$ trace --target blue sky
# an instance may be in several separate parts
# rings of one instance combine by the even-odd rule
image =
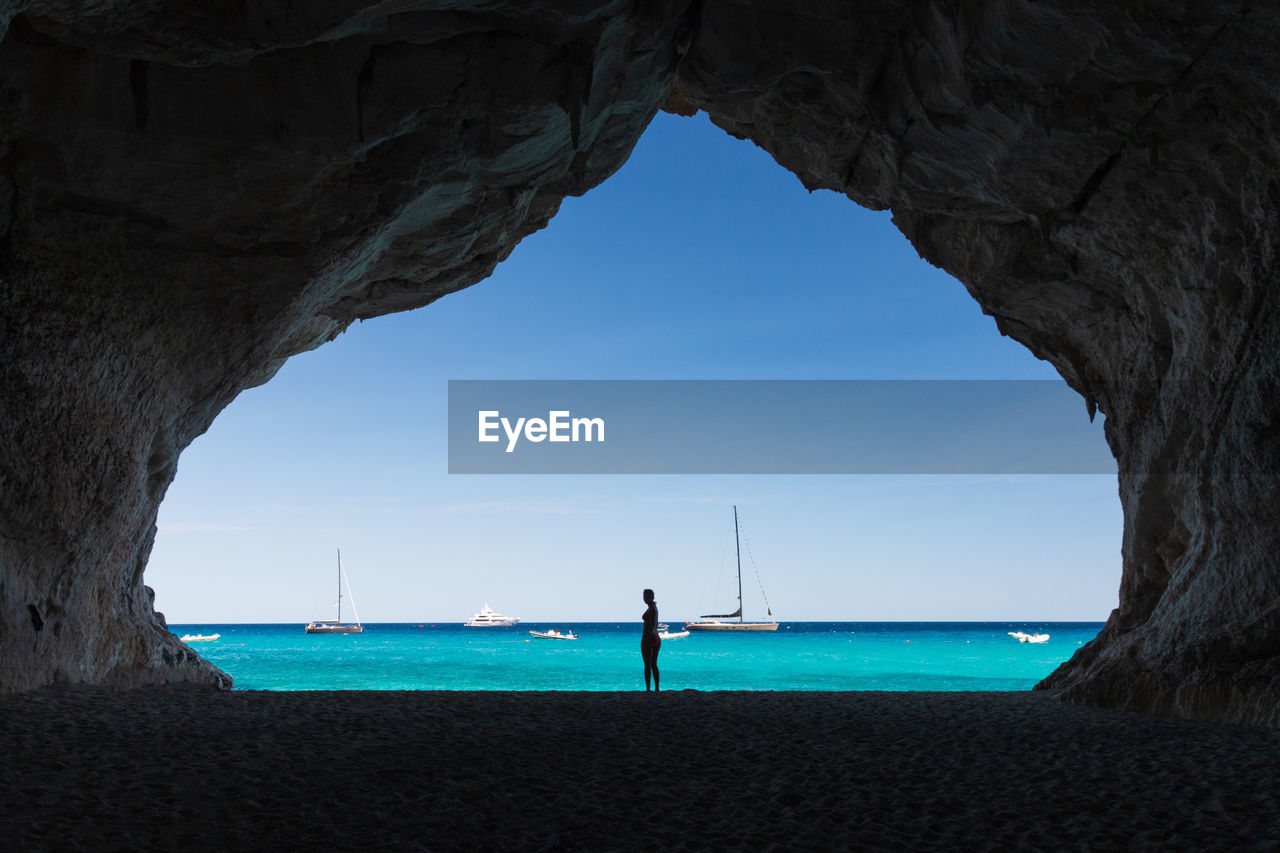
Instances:
[[[734,502],[774,613],[784,620],[1103,620],[1115,605],[1120,573],[1121,516],[1114,476],[448,476],[445,401],[448,379],[1056,379],[1052,368],[1000,333],[958,282],[920,259],[883,213],[868,212],[832,192],[810,193],[760,149],[725,135],[706,121],[659,114],[622,170],[583,199],[567,199],[548,228],[527,238],[490,279],[424,309],[358,323],[331,344],[292,358],[269,384],[243,393],[184,454],[164,505],[146,579],[169,622],[298,622],[332,615],[334,550],[341,546],[362,621],[460,622],[484,603],[530,621],[639,620],[641,588],[653,586],[668,622],[732,607],[735,583],[729,558]],[[758,593],[746,595],[747,615],[764,610]]]

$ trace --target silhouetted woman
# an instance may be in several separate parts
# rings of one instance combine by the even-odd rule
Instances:
[[[643,623],[643,629],[641,641],[641,649],[644,662],[644,674],[646,686],[646,690],[650,690],[650,679],[652,674],[652,688],[656,693],[659,689],[659,670],[657,664],[657,659],[661,643],[658,633],[658,610],[652,589],[643,589],[643,598],[648,607],[642,617]]]

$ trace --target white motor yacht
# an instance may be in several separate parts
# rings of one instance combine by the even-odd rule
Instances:
[[[493,610],[486,602],[482,609],[464,623],[465,627],[510,627],[518,623],[519,619],[514,617],[505,616]]]

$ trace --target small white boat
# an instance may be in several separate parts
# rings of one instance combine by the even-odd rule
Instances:
[[[190,634],[182,635],[179,639],[183,642],[204,642],[216,640],[220,638],[219,632],[211,635],[195,634]]]
[[[519,622],[519,618],[505,616],[493,610],[486,602],[482,609],[462,624],[467,627],[507,627],[514,626]]]
[[[1050,638],[1050,634],[1029,634],[1019,631],[1007,632],[1009,636],[1017,640],[1021,643],[1041,644],[1047,642]]]
[[[543,632],[531,630],[528,633],[535,638],[563,640],[574,640],[578,639],[578,634],[571,632],[562,633],[557,629],[553,629]]]
[[[662,641],[679,639],[684,638],[689,636],[690,632],[686,630],[685,631],[671,632],[668,625],[664,623],[658,623],[658,628],[657,637]]]

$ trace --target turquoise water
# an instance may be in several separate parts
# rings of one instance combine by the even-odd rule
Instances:
[[[523,623],[513,628],[466,628],[458,624],[370,624],[361,635],[306,635],[301,624],[195,624],[170,626],[175,635],[220,633],[218,641],[192,643],[202,655],[232,675],[237,689],[268,690],[350,689],[371,690],[642,690],[643,671],[639,650],[639,623],[563,623]],[[1028,690],[1099,632],[1102,623],[824,623],[784,623],[776,633],[744,634],[698,633],[662,644],[659,661],[663,689],[734,690]],[[554,627],[579,633],[577,642],[531,639],[527,631]],[[1011,631],[1051,634],[1047,644],[1022,644],[1006,635]]]

